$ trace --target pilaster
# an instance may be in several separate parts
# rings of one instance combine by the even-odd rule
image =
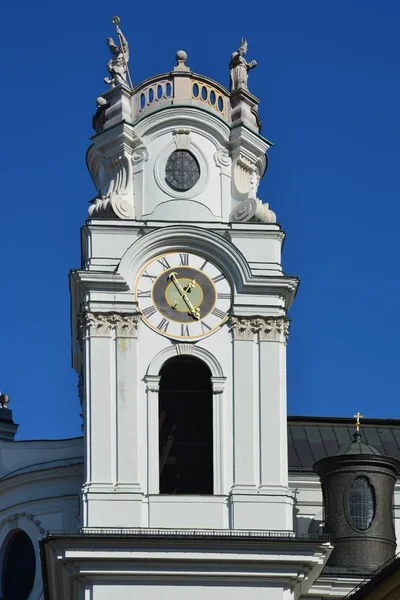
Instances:
[[[287,433],[286,362],[286,347],[289,331],[289,321],[285,318],[279,317],[277,318],[264,318],[259,330],[258,335],[259,355],[260,409],[260,491],[269,486],[281,485],[288,487]]]
[[[142,526],[142,491],[140,467],[140,419],[137,388],[137,334],[140,316],[133,314],[95,313],[87,312],[81,316],[81,330],[86,374],[85,379],[85,438],[87,477],[83,492],[84,508],[83,527],[87,528],[104,526],[113,527]]]
[[[234,482],[232,486],[230,508],[231,527],[241,529],[273,529],[292,530],[293,498],[288,488],[286,416],[286,345],[289,323],[285,317],[236,316],[231,318],[234,350],[234,396],[233,400],[234,414],[233,448],[234,456]]]
[[[289,332],[289,320],[282,317],[276,318],[266,318],[258,334],[259,358],[260,405],[260,484],[259,491],[268,507],[268,512],[270,516],[280,522],[280,526],[289,530],[293,530],[293,513],[294,497],[288,486],[287,422],[286,348]]]
[[[80,328],[82,339],[84,361],[86,374],[84,391],[85,411],[86,481],[87,485],[95,484],[99,488],[109,488],[113,484],[112,461],[112,444],[110,424],[112,403],[111,399],[115,390],[115,371],[114,367],[112,337],[113,324],[109,315],[92,314],[88,312],[81,316]]]
[[[255,439],[256,435],[256,407],[257,383],[254,370],[257,366],[256,355],[255,332],[250,319],[243,320],[239,317],[232,317],[233,371],[233,481],[232,492],[255,493],[258,486],[256,467],[257,460]]]
[[[147,411],[147,482],[149,494],[159,494],[159,396],[158,398],[159,390],[160,376],[150,375],[146,375]]]
[[[140,472],[140,436],[139,425],[142,420],[139,415],[137,361],[137,355],[139,315],[115,315],[115,322],[116,381],[116,416],[115,445],[117,449],[116,456],[116,481],[115,488],[120,491],[129,491],[142,492]]]

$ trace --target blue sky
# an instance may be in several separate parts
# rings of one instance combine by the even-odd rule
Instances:
[[[300,290],[291,313],[292,327],[288,351],[288,414],[352,416],[358,409],[367,417],[398,417],[399,348],[400,326],[396,310],[400,288],[398,264],[400,91],[399,56],[400,4],[397,0],[294,0],[242,2],[136,3],[124,0],[112,5],[104,0],[66,3],[14,1],[1,7],[2,104],[1,135],[1,301],[0,389],[10,395],[15,419],[20,425],[18,438],[70,437],[81,434],[76,376],[70,365],[68,269],[80,267],[79,230],[87,215],[88,201],[96,194],[84,164],[96,99],[104,90],[108,52],[104,39],[115,33],[110,18],[117,12],[131,48],[130,68],[134,83],[172,68],[176,50],[185,49],[192,69],[228,85],[228,62],[242,35],[249,40],[248,60],[257,59],[258,67],[251,73],[250,90],[261,99],[260,108],[264,135],[276,144],[270,151],[269,169],[260,188],[260,196],[270,204],[287,234],[284,250],[284,270],[301,278]]]

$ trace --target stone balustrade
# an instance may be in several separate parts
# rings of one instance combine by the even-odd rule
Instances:
[[[158,110],[174,106],[191,106],[205,110],[216,115],[230,125],[242,124],[259,133],[261,124],[257,112],[258,100],[245,89],[238,89],[230,92],[218,83],[207,77],[192,72],[186,64],[187,57],[185,52],[179,51],[176,56],[177,64],[171,72],[158,75],[144,81],[132,89],[127,85],[122,84],[108,90],[97,99],[98,109],[93,120],[93,126],[97,133],[124,121],[131,124]]]

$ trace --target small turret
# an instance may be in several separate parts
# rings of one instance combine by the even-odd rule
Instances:
[[[317,461],[314,465],[314,469],[320,476],[325,508],[325,533],[331,534],[334,549],[327,563],[330,568],[356,571],[360,573],[370,573],[395,555],[396,541],[393,519],[393,501],[394,487],[400,468],[400,462],[396,459],[384,456],[375,448],[363,441],[360,426],[358,412],[356,427],[352,442],[341,448],[337,454]]]

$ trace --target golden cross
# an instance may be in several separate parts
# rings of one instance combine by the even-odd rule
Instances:
[[[356,429],[357,434],[360,430],[360,419],[363,418],[363,415],[358,412],[354,415],[353,415],[356,420],[356,424],[355,422],[356,428]]]

